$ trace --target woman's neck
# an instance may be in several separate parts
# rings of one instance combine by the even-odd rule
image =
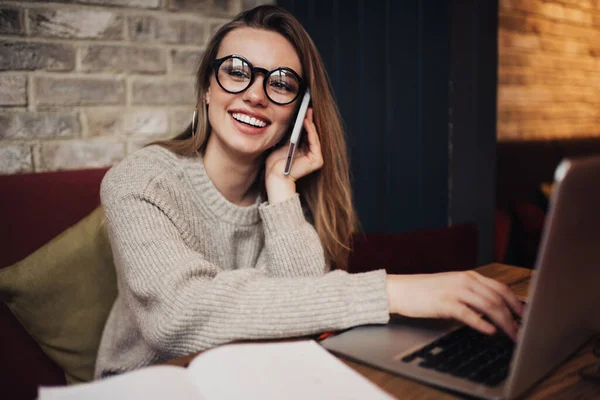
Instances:
[[[245,161],[235,157],[213,141],[209,139],[203,155],[203,162],[207,174],[218,191],[229,201],[234,204],[241,206],[247,206],[251,205],[255,202],[257,193],[253,189],[253,185],[260,167],[260,159]]]

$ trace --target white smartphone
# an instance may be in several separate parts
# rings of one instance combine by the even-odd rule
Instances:
[[[303,126],[303,122],[305,118],[309,105],[310,101],[310,92],[308,88],[307,88],[304,94],[295,122],[290,139],[290,142],[287,155],[286,160],[284,171],[284,175],[289,175],[292,165],[295,152],[300,138],[300,134],[302,130]]]

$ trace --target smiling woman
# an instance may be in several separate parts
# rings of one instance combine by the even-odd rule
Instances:
[[[475,312],[483,312],[513,338],[517,330],[508,307],[521,314],[521,304],[505,286],[473,273],[454,273],[426,276],[388,276],[383,269],[353,276],[346,272],[351,237],[357,226],[352,199],[345,142],[340,119],[323,64],[313,41],[294,17],[277,6],[261,6],[245,12],[221,28],[210,41],[197,71],[197,105],[187,129],[172,140],[158,142],[134,153],[108,172],[100,188],[118,277],[119,293],[106,324],[97,359],[96,377],[109,376],[235,340],[280,338],[315,334],[364,324],[387,323],[390,312],[416,317],[455,317],[487,333],[496,329]],[[305,89],[312,92],[312,105],[303,122],[305,134],[296,152],[290,173],[284,175],[290,128]]]
[[[355,231],[357,222],[351,195],[346,145],[338,110],[333,98],[325,69],[315,45],[297,20],[283,9],[272,6],[262,6],[244,13],[218,31],[208,44],[196,75],[198,97],[197,118],[199,122],[193,132],[191,123],[181,135],[172,140],[158,143],[178,154],[192,156],[202,154],[205,167],[214,184],[227,199],[235,204],[246,205],[253,203],[259,192],[271,202],[287,198],[297,190],[289,184],[290,179],[297,183],[300,199],[310,213],[328,259],[336,268],[345,269],[349,252],[351,233]],[[288,187],[288,194],[273,190],[268,198],[265,178],[275,184],[275,177],[264,173],[267,166],[283,175],[285,155],[283,146],[289,138],[291,120],[298,107],[300,94],[309,86],[312,91],[313,104],[319,104],[304,123],[314,128],[318,151],[312,153],[309,141],[311,134],[308,128],[299,153],[301,160],[295,159],[292,175],[283,181]],[[231,182],[217,178],[218,173],[232,178],[232,172],[243,174]],[[318,168],[322,161],[327,168]],[[273,157],[267,157],[273,151]]]
[[[205,101],[208,106],[208,115],[212,129],[205,153],[205,158],[214,152],[221,154],[235,154],[234,162],[239,159],[254,159],[257,163],[262,161],[264,152],[280,143],[288,130],[295,106],[292,102],[298,97],[300,85],[301,63],[291,43],[278,33],[246,27],[242,27],[232,31],[225,36],[217,53],[217,59],[213,64],[215,73],[211,75]],[[291,77],[298,76],[295,83],[282,84],[281,74],[286,70]],[[252,60],[256,66],[259,62],[264,67],[253,67]],[[247,56],[233,56],[237,54],[246,54]]]

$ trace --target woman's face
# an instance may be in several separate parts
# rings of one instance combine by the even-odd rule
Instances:
[[[212,129],[209,140],[226,152],[243,159],[254,159],[279,142],[288,130],[293,113],[297,107],[298,99],[288,105],[279,105],[268,99],[263,88],[264,74],[256,73],[254,83],[244,91],[236,94],[228,93],[220,87],[213,72],[211,76],[206,98],[208,105],[208,116]],[[270,71],[278,67],[289,67],[302,76],[303,73],[300,60],[294,48],[284,37],[275,32],[244,27],[235,29],[226,35],[221,44],[216,59],[233,54],[243,56],[255,67],[260,67]],[[240,121],[248,117],[255,118],[250,124]]]

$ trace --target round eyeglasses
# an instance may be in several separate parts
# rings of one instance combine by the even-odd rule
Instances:
[[[263,88],[267,96],[272,102],[281,105],[291,104],[299,95],[302,90],[303,86],[302,80],[298,74],[290,68],[284,67],[279,67],[269,71],[263,68],[253,66],[248,60],[241,56],[237,55],[229,55],[222,58],[214,60],[212,66],[215,73],[216,79],[220,87],[227,92],[235,94],[243,92],[252,85],[255,79],[256,73],[261,73],[264,75],[263,84]]]

